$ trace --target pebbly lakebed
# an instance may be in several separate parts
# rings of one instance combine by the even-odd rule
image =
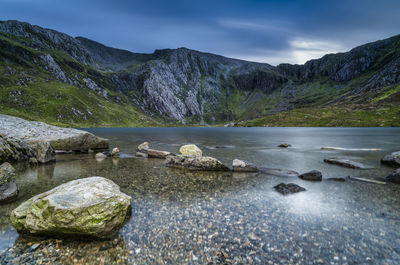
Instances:
[[[395,169],[380,164],[380,159],[386,154],[400,150],[400,128],[108,128],[84,129],[110,141],[110,147],[117,146],[121,151],[121,157],[97,161],[92,154],[57,154],[57,162],[35,167],[19,164],[15,165],[18,172],[17,180],[20,190],[18,202],[0,205],[0,264],[6,264],[87,264],[293,264],[400,264],[400,185],[389,183],[382,185],[351,180],[347,176],[369,179],[382,179]],[[132,197],[132,216],[113,241],[77,241],[19,236],[9,221],[9,213],[21,203],[31,197],[71,180],[91,176],[102,176],[110,179],[120,186],[122,191]],[[258,173],[214,172],[195,172],[165,167],[165,160],[134,157],[136,146],[147,140],[152,148],[177,153],[180,145],[194,143],[202,149],[204,155],[215,157],[228,166],[237,158],[251,162],[260,167],[290,169],[301,173],[316,169],[323,173],[323,182],[309,182],[296,177],[281,177]],[[366,164],[369,169],[352,169],[324,163],[324,158],[339,157]],[[272,189],[281,182],[298,184],[307,191],[284,196]],[[345,150],[320,150],[325,146],[341,147]],[[345,182],[327,181],[326,178],[344,178]],[[290,148],[278,148],[281,143],[290,143]],[[356,149],[382,149],[365,151]]]

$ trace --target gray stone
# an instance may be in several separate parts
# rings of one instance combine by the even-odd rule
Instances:
[[[38,142],[49,142],[51,146],[54,150],[59,150],[86,151],[89,149],[108,149],[109,145],[108,140],[103,138],[98,137],[88,132],[71,128],[63,128],[46,124],[47,123],[32,121],[27,121],[23,119],[6,115],[0,115],[0,134],[20,139],[29,144],[35,144]]]
[[[155,158],[166,159],[167,157],[167,156],[171,155],[171,153],[167,151],[163,151],[151,149],[148,149],[147,154],[148,158]]]
[[[322,174],[321,172],[316,170],[312,170],[312,171],[304,173],[304,174],[299,175],[300,178],[304,180],[317,181],[321,181],[322,179]]]
[[[148,142],[144,142],[138,146],[136,150],[136,156],[141,157],[148,157],[149,144]]]
[[[99,239],[106,239],[115,236],[129,216],[131,207],[131,197],[121,192],[118,186],[110,180],[102,177],[90,177],[86,178],[70,181],[44,193],[35,196],[24,202],[18,207],[12,211],[10,218],[12,223],[18,232],[34,235],[42,235],[56,237],[101,238]]]
[[[185,145],[181,147],[180,146],[179,153],[186,156],[202,156],[202,150],[200,148],[193,144],[187,144],[189,145]]]
[[[296,184],[292,183],[284,184],[286,183],[281,183],[275,186],[274,187],[275,190],[284,195],[292,194],[295,193],[303,191],[306,191],[306,189]]]
[[[38,142],[34,144],[31,144],[35,150],[36,152],[36,158],[39,163],[46,163],[51,162],[56,160],[54,149],[51,146],[49,142]]]
[[[0,166],[0,203],[10,202],[11,201],[17,198],[19,190],[15,181],[16,172],[12,165],[6,162]]]
[[[400,184],[400,168],[398,168],[398,169],[394,171],[385,178],[386,180],[392,182]]]
[[[258,172],[258,168],[253,164],[237,159],[234,159],[232,165],[233,171],[238,172]]]
[[[0,203],[6,203],[11,202],[17,199],[19,192],[19,190],[17,184],[14,182],[10,182],[6,184],[0,186]]]
[[[15,181],[16,172],[14,168],[10,163],[6,162],[0,165],[0,186],[6,184],[10,182]]]
[[[381,163],[389,166],[396,167],[400,167],[400,151],[396,152],[394,152],[390,154],[385,156],[381,159]]]
[[[359,162],[352,161],[347,159],[334,158],[330,158],[328,159],[324,159],[324,162],[327,163],[345,167],[349,168],[358,169],[365,169],[369,168],[369,167]]]
[[[223,165],[220,161],[214,158],[210,157],[202,156],[203,157],[195,156],[196,157],[190,156],[175,155],[171,155],[167,157],[166,166],[169,167],[179,168],[183,168],[191,170],[216,171],[228,171],[230,170],[227,166]]]

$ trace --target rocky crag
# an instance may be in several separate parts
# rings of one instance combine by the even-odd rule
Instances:
[[[320,59],[310,61],[302,65],[283,64],[276,66],[233,59],[183,48],[158,50],[151,54],[143,54],[107,47],[94,41],[81,37],[74,38],[63,33],[16,21],[2,21],[0,25],[0,112],[31,119],[42,120],[55,124],[82,126],[143,126],[181,123],[186,124],[219,124],[234,121],[244,125],[280,125],[278,121],[292,125],[311,119],[306,116],[315,115],[316,119],[315,125],[326,125],[325,119],[335,123],[327,125],[342,125],[343,116],[351,116],[350,125],[374,125],[393,126],[400,125],[399,113],[400,89],[400,35],[361,46],[344,53],[326,55]]]

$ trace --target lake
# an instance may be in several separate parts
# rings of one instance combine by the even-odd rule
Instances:
[[[400,128],[107,128],[87,129],[98,136],[109,138],[112,147],[116,146],[122,151],[121,158],[109,158],[98,162],[92,154],[72,154],[58,155],[56,163],[35,167],[17,164],[20,197],[17,202],[0,206],[0,254],[5,262],[19,256],[21,262],[81,263],[98,264],[266,264],[270,263],[335,264],[369,263],[374,264],[400,264],[400,185],[394,184],[379,185],[347,179],[343,182],[328,181],[310,182],[298,178],[280,177],[257,173],[205,172],[194,172],[164,167],[165,160],[157,159],[135,158],[135,149],[141,142],[148,141],[151,148],[177,153],[180,145],[194,143],[202,149],[204,155],[215,157],[230,167],[234,158],[242,159],[263,167],[291,169],[301,173],[315,169],[321,171],[324,178],[348,176],[375,179],[382,179],[395,169],[380,165],[380,160],[385,154],[400,150]],[[22,202],[37,194],[71,180],[90,176],[101,176],[109,178],[120,186],[121,190],[132,197],[132,217],[121,230],[119,237],[111,241],[80,242],[69,240],[55,240],[40,238],[19,237],[9,222],[9,213]],[[323,159],[333,157],[346,158],[369,165],[370,169],[356,170],[324,163]],[[272,189],[281,182],[294,183],[306,188],[305,192],[284,196]],[[332,150],[320,150],[324,145],[353,149],[378,148],[382,151]],[[282,143],[292,144],[290,148],[277,148]]]

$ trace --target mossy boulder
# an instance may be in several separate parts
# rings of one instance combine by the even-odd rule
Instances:
[[[202,150],[200,148],[193,144],[183,145],[179,150],[179,153],[186,156],[202,156]]]
[[[20,206],[13,210],[10,216],[12,223],[18,232],[34,235],[40,235],[56,237],[96,238],[103,239],[114,237],[130,215],[131,207],[131,197],[121,192],[118,186],[111,180],[101,177],[89,177],[68,182],[44,193],[35,196],[21,204]]]
[[[181,168],[185,168],[191,170],[216,171],[229,171],[230,169],[218,160],[212,157],[200,156],[195,156],[171,155],[167,157],[166,166],[168,167]]]

